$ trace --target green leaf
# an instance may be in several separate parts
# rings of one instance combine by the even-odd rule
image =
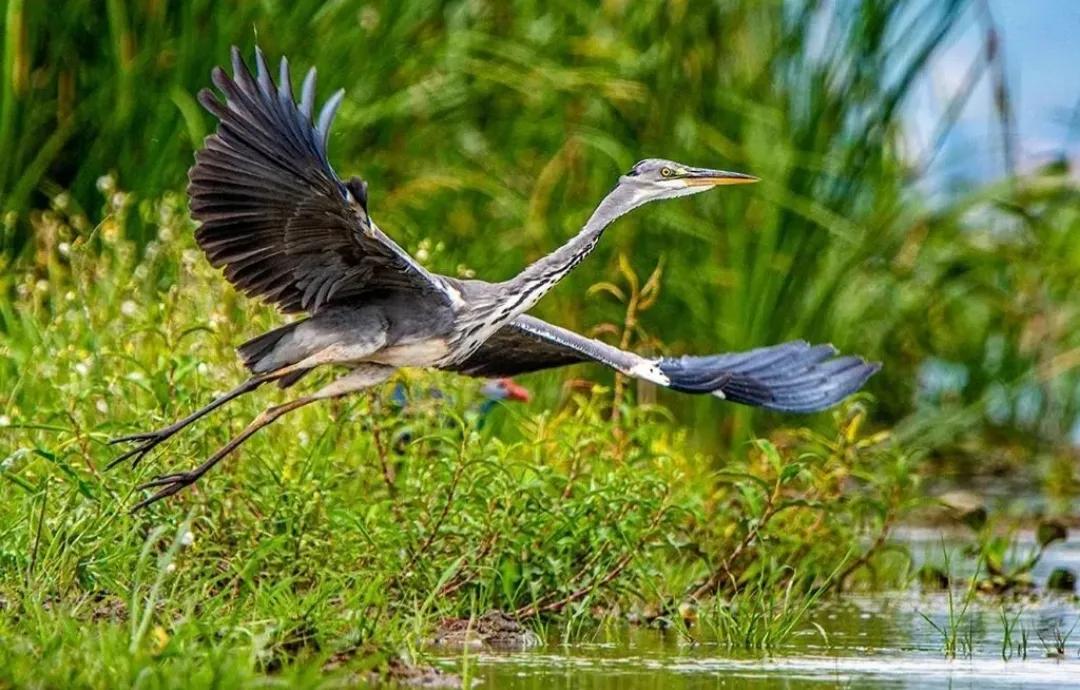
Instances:
[[[803,471],[803,464],[796,462],[795,463],[791,463],[784,466],[780,474],[780,483],[785,484],[798,476]]]
[[[1036,533],[1037,540],[1040,546],[1044,548],[1058,541],[1065,541],[1068,536],[1068,530],[1065,524],[1057,520],[1045,520],[1040,522],[1037,528]]]

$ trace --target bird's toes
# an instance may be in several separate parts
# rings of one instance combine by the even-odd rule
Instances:
[[[156,435],[152,435],[138,445],[130,449],[114,459],[106,466],[106,470],[110,470],[122,463],[130,459],[132,468],[136,468],[146,456],[151,451],[165,439]]]
[[[152,431],[150,432],[142,432],[113,438],[108,441],[108,445],[115,445],[128,442],[137,441],[145,441],[153,439],[159,436],[157,432]]]
[[[199,475],[193,472],[182,472],[159,476],[138,486],[137,490],[144,490],[156,488],[161,489],[149,497],[132,506],[131,513],[134,513],[159,501],[175,494],[184,488],[192,484],[198,479]]]
[[[149,497],[135,504],[131,509],[130,513],[135,513],[159,501],[175,494],[184,486],[182,485],[171,485],[166,487]]]
[[[130,459],[134,458],[132,463],[133,467],[137,465],[150,449],[139,446],[128,451],[115,458],[106,466],[106,470],[110,470]]]
[[[136,490],[144,490],[162,487],[170,487],[174,485],[183,486],[194,482],[196,477],[187,472],[181,472],[161,475],[160,475],[138,486]]]

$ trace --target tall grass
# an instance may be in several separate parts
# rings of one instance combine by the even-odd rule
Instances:
[[[420,402],[433,384],[443,390],[442,400],[395,408],[386,391],[307,409],[261,434],[196,487],[140,514],[129,515],[140,481],[205,457],[282,392],[260,391],[219,411],[134,469],[102,470],[117,450],[104,441],[135,428],[153,427],[204,402],[242,375],[232,347],[243,328],[261,329],[277,318],[272,309],[253,305],[228,290],[210,290],[214,273],[195,247],[180,195],[170,195],[150,208],[160,233],[141,253],[122,234],[132,198],[106,181],[101,184],[110,210],[92,242],[78,237],[80,222],[57,212],[34,219],[39,263],[0,275],[0,286],[19,297],[1,306],[10,330],[0,333],[0,443],[0,683],[20,687],[44,668],[48,686],[116,687],[149,673],[160,687],[214,687],[214,676],[249,679],[285,667],[286,678],[342,655],[352,671],[423,646],[439,618],[469,616],[497,608],[575,635],[589,632],[598,618],[701,602],[702,617],[717,616],[707,631],[739,648],[782,644],[822,592],[844,586],[836,564],[858,565],[858,586],[895,586],[903,568],[877,568],[885,554],[863,534],[887,534],[893,515],[911,501],[915,480],[907,465],[862,425],[866,410],[858,403],[836,413],[826,435],[789,431],[737,454],[710,457],[695,451],[669,413],[657,405],[627,404],[613,421],[614,391],[602,385],[579,386],[568,392],[534,379],[537,400],[527,408],[498,407],[481,429],[464,417],[478,384],[456,376],[401,375]],[[737,608],[710,605],[713,598],[731,596]],[[413,441],[399,445],[392,440],[407,429]]]
[[[324,94],[343,86],[348,92],[330,146],[336,168],[371,181],[373,211],[394,236],[439,271],[501,279],[570,235],[614,181],[637,157],[658,155],[752,172],[766,180],[756,187],[650,207],[619,223],[590,262],[540,305],[538,312],[583,329],[617,319],[622,307],[600,293],[584,297],[597,276],[614,276],[617,256],[627,255],[634,273],[645,275],[664,257],[663,299],[641,320],[641,330],[673,351],[738,349],[798,337],[830,341],[887,363],[872,385],[888,421],[906,418],[918,393],[920,362],[941,355],[970,368],[971,383],[944,417],[939,405],[910,421],[911,439],[933,432],[948,441],[973,422],[1000,424],[986,409],[1003,396],[1011,410],[1023,396],[1039,398],[1042,438],[1064,439],[1075,417],[1074,380],[1037,379],[1035,369],[1067,375],[1071,311],[1058,309],[1074,300],[1077,194],[1055,177],[1038,187],[985,189],[944,209],[927,207],[914,186],[925,160],[913,158],[906,143],[904,107],[936,56],[977,18],[971,0],[748,3],[604,3],[596,7],[544,2],[454,1],[239,3],[225,7],[205,0],[182,2],[70,2],[59,15],[40,3],[9,2],[4,17],[4,63],[0,83],[0,194],[5,212],[3,254],[25,256],[32,246],[29,217],[59,195],[95,223],[102,218],[96,180],[110,171],[139,205],[182,188],[192,152],[212,125],[192,97],[235,43],[250,55],[256,39],[271,56],[287,53],[296,69],[318,65]],[[1032,306],[987,295],[1004,284],[1029,296],[1065,322],[1036,357],[1024,351],[1015,310]],[[703,438],[742,441],[764,421],[740,408],[718,422],[714,404],[671,399]],[[1052,255],[1059,288],[1039,297],[1027,278],[1002,274],[1016,263],[1015,242],[1027,247],[1022,265],[1034,272]],[[981,345],[998,337],[1015,353],[1006,371],[986,369]],[[145,244],[156,232],[152,217],[131,212],[125,234]],[[965,84],[945,106],[937,131],[944,132],[970,90]],[[992,228],[1004,218],[1018,228],[1006,237]],[[971,235],[991,236],[997,245],[987,252]],[[977,63],[969,79],[978,79],[995,64]],[[986,30],[987,54],[993,59],[996,35]],[[1009,411],[1004,426],[1027,434]]]

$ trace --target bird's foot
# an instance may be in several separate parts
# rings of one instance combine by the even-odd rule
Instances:
[[[138,442],[134,447],[111,461],[105,469],[109,470],[130,459],[133,470],[153,449],[173,435],[174,431],[167,427],[156,431],[132,434],[111,439],[108,443],[112,445],[131,442]]]
[[[202,476],[203,472],[195,471],[188,471],[157,476],[153,479],[138,486],[136,490],[140,491],[157,488],[159,490],[151,496],[139,502],[131,509],[132,513],[136,512],[176,493],[193,484]]]

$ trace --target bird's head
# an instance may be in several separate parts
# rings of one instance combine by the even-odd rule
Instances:
[[[510,378],[501,378],[488,381],[484,386],[482,390],[484,396],[491,400],[499,401],[504,400],[523,402],[529,402],[531,397],[529,390],[515,382]]]
[[[702,192],[719,186],[755,183],[759,178],[742,173],[713,169],[693,167],[665,159],[645,159],[632,166],[634,167],[620,178],[620,185],[633,189],[640,197],[641,202],[685,196]]]

